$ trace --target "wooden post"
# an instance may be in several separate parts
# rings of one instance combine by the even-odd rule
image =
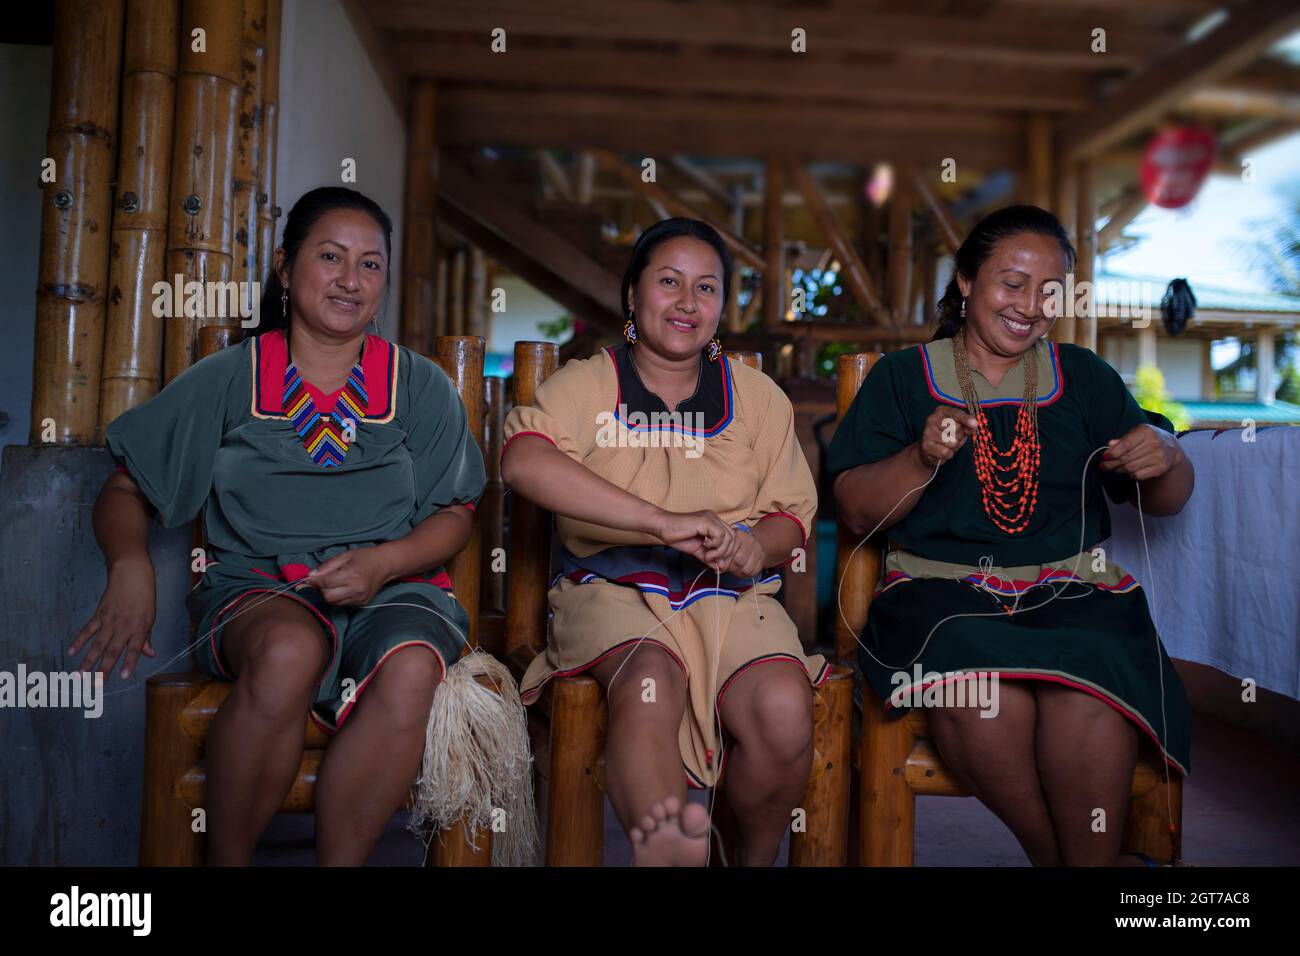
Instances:
[[[476,246],[470,245],[468,253],[466,288],[465,335],[485,337],[485,313],[487,305],[487,273],[485,257],[481,249]]]
[[[1091,162],[1080,162],[1077,167],[1077,218],[1078,240],[1077,245],[1078,261],[1075,278],[1076,289],[1086,282],[1091,286],[1095,280],[1096,230],[1097,209],[1094,170]],[[1074,305],[1078,314],[1075,326],[1075,343],[1096,351],[1097,326],[1095,312],[1095,289],[1094,294],[1085,298],[1090,309],[1080,310]]]
[[[203,856],[203,834],[194,832],[191,809],[175,792],[178,780],[200,762],[201,746],[182,727],[181,718],[195,696],[195,687],[188,675],[155,675],[146,680],[144,772],[139,859],[140,866],[177,866],[188,867],[201,865]]]
[[[465,406],[468,417],[468,427],[482,451],[483,433],[483,381],[484,343],[481,338],[469,336],[438,337],[435,343],[436,360],[450,378]],[[480,567],[482,540],[482,522],[476,516],[470,538],[465,548],[450,561],[447,567],[456,596],[469,615],[469,644],[476,647],[479,621]]]
[[[1042,113],[1034,113],[1029,116],[1027,132],[1027,184],[1026,195],[1029,203],[1044,209],[1051,209],[1053,195],[1051,179],[1052,161],[1052,141],[1053,129],[1050,117]]]
[[[204,290],[204,305],[201,316],[172,315],[165,320],[164,381],[169,382],[194,363],[198,327],[214,324],[238,324],[238,317],[219,314],[230,309],[230,298],[227,294],[207,295],[208,289],[225,289],[233,277],[233,188],[234,146],[241,74],[242,6],[214,0],[183,0],[177,104],[170,197],[167,276],[181,275],[181,283],[200,282]],[[197,50],[196,30],[202,30],[203,51]],[[208,299],[214,299],[214,314],[208,314]]]
[[[448,285],[449,272],[448,263],[450,258],[446,255],[436,255],[435,273],[436,279],[432,289],[433,301],[433,309],[432,326],[437,336],[451,334],[449,330],[451,326],[448,315]]]
[[[276,191],[276,168],[278,125],[278,103],[282,0],[266,0],[266,31],[261,120],[259,143],[258,239],[256,244],[257,272],[260,281],[265,282],[271,270],[276,242],[276,220],[281,212],[275,203]]]
[[[44,184],[33,367],[31,441],[90,445],[96,438],[100,392],[114,149],[116,141],[124,11],[122,0],[60,0],[55,7],[53,71],[46,156],[53,160],[52,181]]]
[[[485,610],[505,611],[505,577],[503,573],[492,570],[493,552],[504,546],[504,487],[500,471],[500,459],[503,442],[502,432],[507,411],[505,380],[498,376],[484,376],[484,399],[485,409],[482,447],[487,478],[487,483],[476,514],[482,537],[482,552],[480,577],[482,590],[481,605]],[[488,648],[490,652],[502,656],[505,650]]]
[[[814,719],[813,762],[800,805],[807,813],[803,832],[792,832],[789,853],[789,866],[845,866],[848,853],[849,798],[852,761],[853,671],[845,667],[835,667],[827,681],[814,691]]]
[[[550,742],[549,793],[547,803],[547,827],[546,866],[601,866],[603,853],[603,756],[608,715],[601,686],[592,677],[560,677],[552,681],[550,691],[552,696]]]
[[[515,657],[529,649],[540,650],[546,645],[547,597],[550,567],[551,514],[517,495],[512,495],[510,502],[510,530],[507,559],[506,657]],[[553,343],[516,341],[514,357],[514,405],[530,405],[537,389],[558,367],[558,346]]]
[[[841,524],[838,530],[836,573],[836,592],[838,596],[835,627],[836,638],[835,662],[849,666],[855,662],[858,648],[857,636],[865,625],[869,598],[876,586],[880,572],[880,548],[871,540],[857,547],[860,542],[849,535]],[[879,353],[855,353],[839,355],[837,370],[837,422],[842,420],[866,376],[880,357]]]
[[[150,399],[161,387],[163,322],[153,314],[154,283],[168,281],[164,275],[169,185],[178,50],[179,8],[173,0],[130,0],[126,9],[123,58],[121,142],[118,154],[117,201],[113,219],[99,417],[100,432],[123,412]]]
[[[258,289],[251,283],[260,282],[258,246],[259,232],[259,201],[262,157],[261,144],[266,52],[266,0],[243,0],[241,76],[238,129],[234,155],[233,200],[234,205],[233,264],[235,281],[249,284],[249,290]],[[250,315],[254,301],[240,301],[245,313]],[[260,298],[258,291],[249,291],[251,300]]]
[[[909,315],[913,246],[912,223],[913,198],[912,187],[913,170],[901,169],[896,179],[889,210],[890,247],[889,252],[889,290],[891,310],[895,323],[901,325],[908,324]]]
[[[1212,362],[1212,352],[1213,340],[1205,339],[1203,343],[1201,370],[1201,386],[1200,401],[1215,401],[1217,397],[1217,385]]]
[[[1075,165],[1064,162],[1057,157],[1053,210],[1060,220],[1067,235],[1073,237],[1076,248],[1076,259],[1075,282],[1079,279],[1077,260],[1079,253],[1075,226],[1077,210],[1077,169]],[[1077,324],[1072,303],[1068,303],[1054,323],[1050,333],[1051,340],[1060,343],[1075,343]]]
[[[465,290],[467,251],[463,247],[454,251],[450,256],[447,312],[448,316],[449,334],[456,335],[465,335],[466,323],[466,303]]]
[[[456,328],[436,321],[437,300],[445,294],[443,283],[434,281],[437,269],[436,235],[437,156],[435,126],[436,86],[432,79],[417,79],[412,83],[408,124],[405,224],[405,236],[403,246],[403,289],[399,341],[420,354],[430,354],[435,336],[459,334]]]
[[[764,265],[762,275],[763,320],[762,327],[770,333],[778,330],[783,323],[788,299],[784,253],[784,163],[778,158],[768,158],[765,164],[764,207]]]

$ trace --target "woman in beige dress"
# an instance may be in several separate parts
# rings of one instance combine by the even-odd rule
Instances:
[[[562,567],[548,596],[553,615],[549,645],[527,671],[521,689],[526,704],[536,700],[551,677],[589,672],[608,693],[607,782],[609,797],[633,844],[636,865],[702,865],[707,859],[709,822],[706,808],[686,801],[686,787],[713,787],[725,772],[729,804],[737,816],[740,840],[732,865],[772,865],[803,790],[812,756],[811,689],[829,674],[823,658],[805,655],[797,632],[775,595],[780,586],[780,567],[801,556],[816,509],[816,486],[794,434],[792,404],[769,376],[723,356],[715,334],[733,275],[729,254],[715,230],[701,222],[671,218],[647,230],[638,241],[623,281],[627,343],[566,364],[539,388],[534,405],[513,408],[506,425],[501,474],[512,490],[556,514]]]

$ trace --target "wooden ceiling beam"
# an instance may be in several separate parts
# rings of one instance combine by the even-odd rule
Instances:
[[[456,81],[608,89],[726,95],[788,95],[796,89],[801,97],[845,102],[933,104],[976,107],[982,110],[1069,111],[1085,109],[1092,99],[1087,73],[1058,69],[1015,68],[1002,64],[945,63],[941,71],[926,61],[862,63],[831,56],[808,58],[708,52],[699,56],[584,46],[569,49],[537,48],[518,43],[504,55],[494,54],[484,42],[468,43],[445,34],[417,35],[405,33],[386,35],[393,62],[401,73]]]
[[[1300,27],[1300,5],[1293,0],[1246,0],[1231,8],[1226,21],[1199,39],[1149,61],[1140,73],[1123,84],[1081,118],[1067,117],[1058,123],[1058,132],[1070,162],[1093,157],[1156,122],[1199,89],[1214,83],[1246,65],[1279,39]]]
[[[691,43],[790,51],[792,29],[805,29],[809,51],[895,52],[906,47],[912,53],[997,63],[1101,70],[1133,68],[1149,59],[1152,50],[1162,50],[1177,42],[1177,34],[1123,23],[1109,30],[1105,55],[1093,54],[1091,28],[1079,17],[1053,24],[1050,17],[1020,17],[1012,24],[1003,17],[951,14],[886,13],[843,6],[798,8],[765,3],[730,4],[712,0],[697,0],[687,9],[672,0],[567,0],[560,9],[531,0],[395,0],[367,0],[372,18],[381,29],[397,32],[453,26],[459,31],[482,35],[485,48],[492,30],[502,28],[508,38],[532,35],[557,38],[677,43],[688,37]]]

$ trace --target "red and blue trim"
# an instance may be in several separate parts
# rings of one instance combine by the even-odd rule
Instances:
[[[926,386],[932,398],[943,403],[965,408],[967,403],[962,397],[950,395],[939,388],[934,376],[927,345],[922,343],[919,348]],[[1049,352],[1053,377],[1052,387],[1044,394],[1037,396],[1037,406],[1042,407],[1052,404],[1063,395],[1064,381],[1057,344],[1049,341],[1045,343]],[[980,400],[978,404],[982,407],[1018,406],[1021,402],[1022,398],[1018,396],[1013,398],[997,398]]]

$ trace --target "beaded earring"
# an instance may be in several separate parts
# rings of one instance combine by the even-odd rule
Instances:
[[[630,315],[623,329],[623,334],[626,341],[630,344],[635,344],[637,340],[637,331],[633,313]]]
[[[715,335],[710,341],[707,346],[707,355],[710,362],[716,362],[722,353],[722,345],[720,339]]]
[[[963,298],[960,309],[960,316],[963,320],[966,318],[966,298]]]

